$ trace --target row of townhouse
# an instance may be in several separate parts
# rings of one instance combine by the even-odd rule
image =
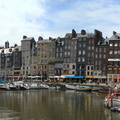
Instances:
[[[78,33],[73,29],[71,33],[66,33],[65,37],[61,38],[59,37],[54,39],[50,37],[48,38],[50,39],[44,39],[41,37],[38,38],[37,43],[34,38],[35,37],[31,37],[23,36],[23,39],[21,41],[21,46],[17,46],[16,43],[13,47],[9,47],[9,42],[5,42],[5,46],[0,48],[0,75],[2,78],[8,76],[29,76],[27,75],[36,76],[34,75],[41,76],[39,75],[44,76],[48,78],[56,76],[84,76],[85,79],[91,79],[95,81],[99,80],[103,82],[108,81],[119,81],[120,77],[120,34],[113,31],[113,35],[109,38],[104,39],[101,32],[97,30],[94,30],[94,33],[88,33],[87,34],[85,30],[83,30],[82,29],[80,33]]]

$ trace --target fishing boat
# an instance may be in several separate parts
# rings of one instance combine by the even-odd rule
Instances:
[[[75,91],[86,92],[90,92],[91,91],[91,87],[87,86],[78,86],[75,90]]]

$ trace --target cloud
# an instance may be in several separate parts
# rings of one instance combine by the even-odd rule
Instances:
[[[51,0],[0,0],[0,31],[0,38],[1,42],[0,45],[4,45],[4,42],[8,40],[10,42],[10,46],[16,43],[20,45],[21,43],[22,36],[24,35],[35,37],[36,41],[39,36],[41,36],[46,39],[50,36],[54,38],[59,36],[62,37],[68,32],[70,32],[73,28],[78,32],[80,32],[82,28],[89,32],[93,32],[94,29],[98,29],[98,30],[102,31],[104,36],[111,36],[113,31],[119,32],[120,30],[119,25],[120,25],[119,21],[120,15],[120,3],[114,0],[97,0],[99,1],[93,0],[62,0],[53,0],[51,3]]]

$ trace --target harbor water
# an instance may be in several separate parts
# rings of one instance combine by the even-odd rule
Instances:
[[[103,94],[96,92],[87,92],[89,93],[81,92],[77,92],[70,90],[63,91],[51,90],[27,90],[25,91],[0,91],[0,120],[120,120],[120,113],[118,112],[112,112],[107,108],[104,107],[104,99],[106,95],[107,94]]]

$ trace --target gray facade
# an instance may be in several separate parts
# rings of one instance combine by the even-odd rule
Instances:
[[[22,56],[22,62],[21,75],[27,76],[25,75],[30,75],[34,72],[32,70],[33,64],[33,58],[32,57],[34,56],[35,52],[35,47],[36,43],[33,37],[31,37],[23,36],[23,40],[21,40],[21,44]]]
[[[21,46],[14,45],[16,46],[12,47],[9,48],[9,43],[5,43],[5,48],[0,49],[0,76],[3,76],[3,78],[7,78],[9,76],[19,76],[21,71]]]
[[[61,76],[63,72],[63,69],[62,71],[63,67],[63,63],[64,53],[64,44],[65,38],[61,38],[59,36],[56,40],[55,51],[55,75],[57,76]]]

